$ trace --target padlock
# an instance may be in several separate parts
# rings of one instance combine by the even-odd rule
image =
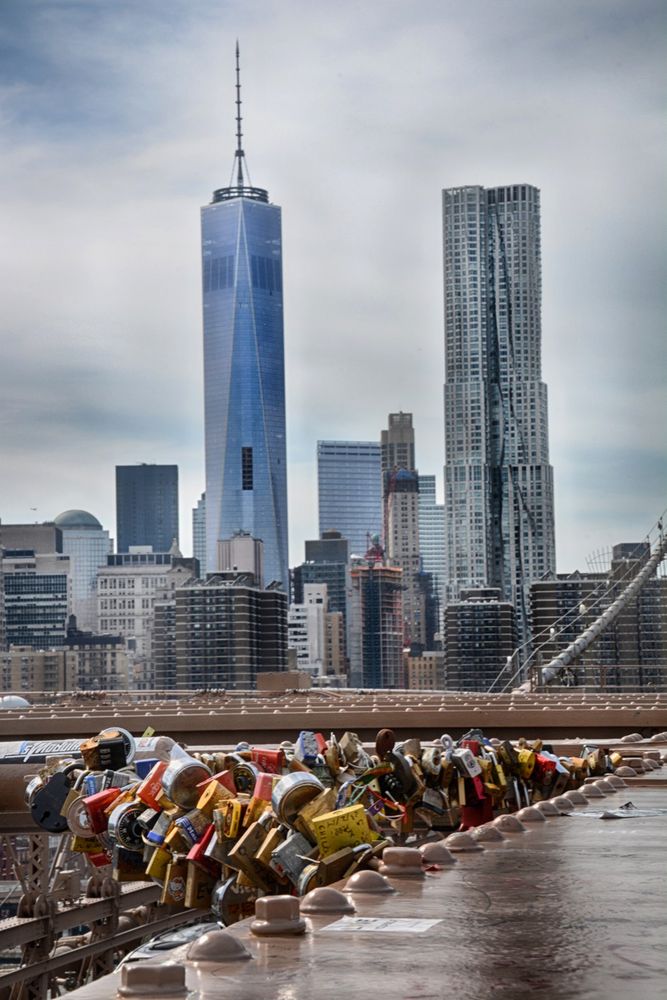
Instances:
[[[158,761],[156,758],[145,758],[136,760],[134,764],[137,776],[141,780],[147,777],[147,776]]]
[[[507,793],[508,783],[505,771],[495,751],[490,746],[486,746],[483,751],[485,756],[491,761],[493,769],[493,779],[498,786],[501,793],[501,798],[505,797]]]
[[[260,773],[259,768],[253,763],[241,759],[235,762],[232,768],[232,772],[235,786],[238,792],[252,795],[256,781]]]
[[[285,755],[283,749],[272,750],[268,750],[261,748],[253,748],[251,751],[251,762],[262,772],[281,775],[285,764]]]
[[[197,809],[192,809],[183,816],[175,820],[175,824],[179,829],[184,839],[190,847],[197,843],[209,825],[210,819],[206,814]]]
[[[141,828],[144,835],[154,827],[162,813],[157,810],[146,808],[140,812],[137,818],[137,822]]]
[[[259,820],[264,813],[270,811],[270,803],[263,799],[253,796],[250,800],[244,814],[242,825],[245,830],[253,823]]]
[[[90,796],[102,790],[105,786],[105,777],[104,772],[91,772],[85,775],[82,780],[81,789],[84,796]]]
[[[172,852],[160,847],[154,849],[150,859],[145,869],[146,875],[161,883],[165,880],[168,865],[172,862]]]
[[[197,801],[196,806],[197,810],[206,814],[210,819],[214,809],[220,807],[223,801],[232,797],[232,793],[223,785],[215,781],[210,781],[204,787]]]
[[[404,800],[408,799],[413,795],[418,792],[419,786],[408,760],[401,752],[394,750],[385,754],[384,760],[392,764],[394,775],[399,782]],[[380,781],[382,786],[382,777]]]
[[[184,855],[178,855],[173,857],[167,866],[162,893],[160,899],[160,903],[164,905],[174,905],[183,904],[185,900],[188,866]]]
[[[137,784],[137,775],[124,770],[115,771],[108,769],[103,773],[103,781],[102,788],[116,787],[123,788],[133,784]]]
[[[218,836],[221,840],[228,839],[235,839],[238,835],[242,819],[245,806],[237,798],[223,802],[221,807],[213,811],[213,818]]]
[[[341,738],[338,744],[339,753],[341,754],[348,765],[352,765],[359,770],[365,770],[373,764],[365,750],[358,735],[352,732],[346,731]]]
[[[452,760],[459,772],[465,777],[473,778],[481,776],[481,768],[479,763],[469,748],[458,748],[452,751]]]
[[[145,840],[152,845],[157,846],[161,846],[164,842],[166,835],[172,822],[172,818],[166,812],[160,812],[155,823],[145,834]]]
[[[145,868],[142,853],[138,853],[134,851],[125,849],[119,845],[115,845],[112,854],[112,876],[115,881],[120,882],[129,882],[140,881],[145,878]]]
[[[87,796],[83,798],[83,802],[90,818],[91,829],[93,833],[97,834],[107,829],[108,825],[108,817],[106,810],[119,796],[121,793],[120,789],[111,788],[96,793],[91,796]]]
[[[191,849],[187,855],[186,860],[190,861],[198,865],[204,870],[217,876],[219,873],[219,865],[209,856],[207,856],[206,851],[212,839],[215,835],[215,827],[211,822],[199,840]]]
[[[396,743],[396,736],[392,729],[382,729],[377,733],[375,743],[376,752],[381,761],[387,753],[393,750]]]
[[[530,778],[533,772],[535,766],[536,758],[535,752],[525,747],[523,747],[518,750],[519,770],[521,778],[525,780]]]
[[[256,781],[253,793],[253,798],[260,799],[267,802],[270,805],[274,787],[280,779],[277,775],[266,773],[260,773]]]
[[[271,856],[286,839],[286,828],[276,827],[267,832],[265,830],[265,837],[255,855],[255,860],[264,867],[271,870]]]
[[[88,854],[99,853],[102,849],[99,840],[96,838],[77,836],[73,836],[70,843],[70,849],[74,852]]]
[[[211,908],[215,919],[221,926],[226,927],[241,920],[254,915],[255,904],[260,892],[257,887],[248,887],[238,886],[236,874],[215,885],[211,900]]]
[[[302,730],[298,735],[295,748],[295,756],[299,761],[308,766],[312,766],[315,762],[320,751],[314,732],[306,730]]]
[[[519,777],[520,773],[520,765],[518,755],[516,750],[510,741],[507,740],[502,742],[498,749],[498,754],[499,758],[506,770],[508,776],[515,777]]]
[[[301,873],[310,860],[309,855],[314,852],[312,846],[300,833],[292,832],[287,838],[271,855],[270,868],[280,877],[286,877],[296,887]]]
[[[137,742],[133,736],[127,730],[120,727],[114,727],[102,731],[97,735],[96,739],[102,742],[113,740],[122,739],[125,760],[123,766],[129,764],[133,761],[137,751]],[[107,765],[113,768],[114,765]]]
[[[92,771],[102,771],[107,769],[118,770],[127,765],[127,744],[120,732],[116,730],[110,730],[98,736],[83,742],[80,746],[80,750],[87,767]]]
[[[75,837],[86,838],[90,838],[93,833],[90,816],[83,797],[79,795],[70,801],[65,813],[68,828]]]
[[[228,791],[232,797],[237,794],[236,784],[235,786],[233,776],[231,769],[226,769],[213,774],[199,783],[198,788],[201,794],[212,782],[216,782],[222,786],[224,790]],[[216,754],[216,758],[220,756]]]
[[[53,773],[40,785],[35,785],[30,792],[30,812],[35,823],[50,833],[56,834],[65,832],[68,828],[66,819],[61,813],[65,801],[72,788],[74,772],[81,769],[80,763],[72,763]]]
[[[163,791],[162,784],[162,778],[168,766],[166,762],[162,761],[158,761],[138,786],[136,794],[139,799],[147,806],[152,809],[159,809],[159,799]]]
[[[162,786],[164,793],[170,801],[187,809],[194,808],[201,792],[197,785],[211,775],[211,770],[200,762],[186,755],[184,758],[175,758],[168,766],[162,776]],[[154,805],[150,801],[147,805]]]
[[[442,750],[437,747],[429,747],[422,752],[421,759],[421,767],[428,783],[432,785],[436,783],[440,777],[442,766]]]
[[[293,823],[294,828],[305,836],[314,845],[317,841],[313,823],[314,818],[323,814],[332,812],[335,808],[336,800],[333,789],[326,789],[321,793],[302,806]]]
[[[144,843],[142,837],[142,829],[138,820],[144,808],[143,803],[133,802],[125,802],[114,809],[109,816],[108,829],[109,835],[116,845],[127,851],[143,853]]]
[[[184,902],[186,907],[197,909],[209,908],[211,904],[212,894],[216,884],[216,877],[194,864],[188,862],[185,895]]]
[[[321,860],[317,865],[317,877],[316,882],[318,886],[325,886],[344,878],[354,864],[357,857],[354,847],[345,847],[326,858]]]
[[[322,784],[313,774],[302,772],[285,775],[274,787],[272,795],[272,805],[273,811],[278,820],[288,826],[292,824],[303,805],[325,790]]]
[[[268,875],[266,868],[257,860],[256,856],[265,839],[266,830],[256,821],[243,834],[229,852],[228,859],[228,864],[241,870],[247,875],[253,885],[257,885],[266,892],[270,891],[273,881]]]
[[[445,815],[446,811],[446,806],[442,791],[438,788],[425,788],[422,794],[421,805],[427,811],[439,816]]]
[[[361,803],[340,809],[314,817],[311,822],[314,830],[321,858],[325,858],[339,850],[345,847],[353,847],[359,844],[366,844],[376,839],[376,835],[369,828],[365,810]]]
[[[228,840],[220,840],[216,830],[204,850],[204,855],[206,859],[216,863],[219,866],[226,867],[228,855],[234,844],[234,841]]]

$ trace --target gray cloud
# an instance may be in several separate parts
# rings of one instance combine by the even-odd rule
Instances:
[[[113,525],[113,464],[128,461],[177,461],[181,469],[183,529],[203,483],[198,209],[229,176],[233,138],[233,43],[240,36],[244,77],[245,144],[254,182],[267,186],[284,213],[291,561],[302,559],[302,540],[316,532],[315,443],[318,438],[376,437],[391,409],[414,411],[420,468],[441,475],[443,382],[440,188],[465,183],[533,182],[543,190],[544,376],[550,391],[551,453],[556,478],[559,569],[584,565],[586,552],[643,535],[665,503],[664,177],[665,5],[647,0],[497,0],[327,4],[302,0],[87,2],[5,0],[0,31],[0,125],[5,155],[0,163],[2,310],[0,321],[0,417],[3,468],[0,517],[24,518],[38,495],[45,518],[68,506],[87,507]]]

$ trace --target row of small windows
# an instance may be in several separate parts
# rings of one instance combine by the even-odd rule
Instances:
[[[228,289],[234,287],[235,273],[235,259],[234,254],[222,257],[205,258],[203,264],[203,287],[204,293]],[[252,287],[267,291],[271,294],[275,291],[282,292],[282,280],[281,265],[278,259],[256,255],[250,255]]]
[[[251,255],[251,264],[252,284],[253,288],[257,288],[268,291],[271,295],[274,290],[282,292],[282,278],[280,261],[277,259],[265,257],[257,255]]]
[[[222,257],[205,259],[203,265],[203,278],[204,292],[222,290],[232,287],[234,283],[234,255]]]

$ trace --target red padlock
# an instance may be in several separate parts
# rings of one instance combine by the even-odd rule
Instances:
[[[151,809],[159,810],[158,800],[163,793],[162,784],[162,777],[168,765],[165,761],[158,761],[138,787],[136,793],[138,798]]]
[[[215,831],[215,825],[211,823],[200,839],[190,850],[186,857],[186,861],[191,861],[204,870],[218,876],[220,870],[220,866],[216,861],[205,856],[205,851],[209,844]]]
[[[108,817],[105,812],[109,805],[121,794],[121,788],[107,788],[83,799],[83,803],[90,818],[90,824],[91,832],[96,834],[105,831],[108,825]]]
[[[202,790],[213,781],[217,782],[228,790],[232,795],[236,795],[237,791],[232,772],[231,770],[225,770],[205,779],[197,784],[197,788],[202,789]]]
[[[267,750],[260,748],[251,748],[251,761],[257,765],[263,772],[274,774],[281,774],[285,763],[285,757],[283,749],[273,750]]]

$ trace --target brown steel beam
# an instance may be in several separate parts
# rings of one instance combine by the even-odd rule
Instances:
[[[188,909],[126,931],[114,933],[113,937],[100,940],[74,949],[68,954],[62,954],[0,976],[0,990],[16,983],[22,983],[54,972],[59,969],[109,950],[116,950],[145,937],[153,937],[165,930],[197,921],[207,915],[209,911]]]
[[[133,907],[157,902],[162,888],[156,884],[146,883],[132,883],[127,886],[122,886],[118,903],[113,897],[85,900],[63,910],[56,912],[53,917],[29,918],[21,918],[15,917],[0,921],[0,949],[5,949],[26,944],[45,936],[50,927],[57,933],[79,925],[110,917],[115,911],[122,912]]]

